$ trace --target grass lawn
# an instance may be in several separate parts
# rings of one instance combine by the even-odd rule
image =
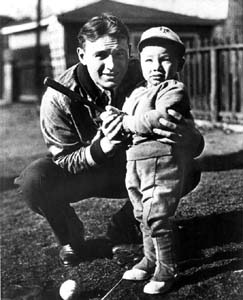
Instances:
[[[27,164],[46,153],[46,148],[40,134],[38,114],[35,105],[22,103],[9,106],[0,106],[0,129],[1,139],[0,150],[1,240],[1,299],[25,299],[52,300],[59,299],[58,292],[59,286],[65,280],[71,278],[78,280],[80,288],[80,299],[101,299],[106,293],[121,277],[125,269],[133,264],[134,256],[132,252],[123,257],[123,264],[119,264],[108,252],[102,251],[106,246],[104,238],[110,217],[115,212],[122,206],[124,200],[94,198],[85,200],[74,205],[78,214],[85,224],[86,236],[93,251],[93,258],[82,262],[78,267],[71,269],[63,269],[58,260],[58,254],[59,248],[51,231],[43,218],[31,212],[26,206],[12,181]],[[194,191],[181,200],[174,220],[179,248],[178,257],[178,263],[180,275],[178,281],[170,292],[163,296],[145,296],[142,292],[143,283],[122,282],[107,299],[122,299],[126,300],[147,299],[166,299],[170,300],[187,299],[196,300],[203,299],[238,300],[243,299],[243,234],[242,230],[243,210],[243,134],[213,129],[207,130],[202,129],[205,135],[206,145],[205,151],[200,160],[203,172],[200,184]]]

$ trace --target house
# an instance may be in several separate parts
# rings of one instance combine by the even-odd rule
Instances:
[[[49,38],[47,31],[49,20],[45,19],[40,22],[39,27],[37,22],[26,20],[20,23],[15,23],[12,25],[1,28],[1,35],[4,42],[3,55],[4,64],[1,76],[4,80],[2,94],[0,94],[0,98],[10,102],[22,100],[36,100],[35,74],[36,58],[36,32],[38,27],[40,30],[40,41],[41,63],[43,67],[43,75],[52,75],[50,61]]]
[[[1,76],[3,73],[3,67],[4,63],[3,50],[6,46],[5,45],[5,41],[2,35],[0,35],[0,99],[3,89],[3,76]],[[0,14],[0,29],[11,24],[14,20],[13,18],[6,16],[1,16]]]
[[[65,69],[77,61],[76,48],[77,46],[76,37],[81,26],[90,18],[103,12],[110,12],[118,16],[128,26],[131,36],[132,54],[136,57],[136,46],[142,31],[152,26],[158,26],[162,25],[169,26],[179,34],[185,43],[190,44],[202,38],[211,38],[214,33],[215,28],[221,25],[224,20],[216,19],[208,19],[185,15],[142,6],[133,5],[122,2],[107,0],[102,0],[71,11],[47,18],[41,20],[40,25],[35,22],[30,22],[4,27],[1,29],[1,33],[5,40],[6,44],[4,51],[5,58],[4,73],[3,77],[7,79],[5,83],[5,87],[0,98],[10,97],[16,101],[29,99],[32,100],[36,99],[35,68],[37,64],[39,66],[38,70],[42,79],[48,75],[56,78]],[[36,56],[36,31],[40,29],[40,57]],[[9,80],[15,83],[9,83]]]

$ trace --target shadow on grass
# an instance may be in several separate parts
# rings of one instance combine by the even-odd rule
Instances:
[[[174,222],[176,236],[176,240],[178,243],[177,248],[179,249],[178,254],[178,261],[181,261],[200,256],[201,249],[211,248],[217,246],[222,246],[231,243],[239,243],[243,241],[243,210],[238,211],[234,211],[222,213],[214,213],[210,215],[191,218],[189,219],[175,219]]]
[[[99,258],[107,258],[111,259],[113,255],[112,252],[112,248],[110,240],[101,237],[101,238],[86,240],[85,243],[84,255],[82,255],[82,260],[85,261],[90,261]]]
[[[107,293],[104,290],[100,289],[92,289],[94,290],[87,291],[83,291],[79,293],[77,300],[81,300],[79,299],[86,300],[95,299],[99,298],[99,299]]]
[[[210,256],[193,260],[191,260],[185,261],[179,264],[179,270],[183,272],[184,271],[190,268],[195,267],[200,267],[203,265],[213,264],[219,261],[224,260],[231,260],[230,264],[226,264],[222,267],[226,268],[225,271],[242,269],[243,267],[243,249],[237,249],[239,250],[225,251],[219,251]],[[200,281],[200,279],[204,278],[205,280],[205,276],[194,282],[193,283]],[[219,270],[221,269],[217,267],[218,271]],[[223,272],[219,272],[217,274],[218,274]],[[199,273],[201,272],[196,272],[197,273],[201,274]],[[194,279],[197,277],[195,276],[196,277],[192,279]]]
[[[186,285],[194,284],[203,281],[220,274],[230,271],[241,270],[243,267],[242,251],[237,251],[230,253],[230,256],[234,256],[234,260],[224,264],[220,266],[214,266],[205,268],[197,271],[192,274],[188,275],[184,275],[179,278],[174,288],[177,289]],[[215,257],[208,257],[210,258],[202,259],[199,265],[203,265],[215,262]],[[227,257],[227,253],[220,253],[221,258],[220,259],[220,260],[228,258]],[[238,255],[238,259],[235,259],[237,257]],[[216,260],[218,259],[217,257]]]
[[[14,179],[18,176],[12,176],[10,177],[0,177],[0,192],[6,191],[7,190],[11,190],[17,188],[17,187],[14,183]]]
[[[230,153],[222,155],[207,155],[203,156],[197,160],[200,168],[203,171],[220,171],[234,169],[239,169],[243,168],[243,150],[234,153]]]
[[[209,249],[215,247],[221,247],[231,243],[239,243],[243,242],[243,210],[239,210],[222,213],[214,213],[210,215],[188,218],[173,218],[172,220],[174,229],[177,252],[177,259],[178,263],[193,259],[198,259],[202,258],[202,251],[205,249]],[[133,264],[137,256],[142,256],[142,248],[138,246],[125,248],[117,254],[117,262],[123,266]]]

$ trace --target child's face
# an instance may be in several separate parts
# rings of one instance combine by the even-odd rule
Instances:
[[[161,46],[155,45],[146,45],[142,50],[140,54],[140,59],[142,71],[144,79],[148,82],[149,85],[157,85],[162,82],[166,80],[173,79],[175,78],[176,73],[180,71],[182,63],[182,59],[177,55],[174,47],[170,45]]]

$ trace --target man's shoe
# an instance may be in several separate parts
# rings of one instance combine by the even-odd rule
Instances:
[[[121,266],[131,265],[132,264],[133,265],[138,261],[140,260],[143,254],[143,245],[133,244],[122,244],[124,245],[119,245],[112,247],[113,258],[116,263]]]
[[[143,245],[141,244],[120,244],[112,247],[112,251],[113,255],[116,255],[122,253],[133,253],[135,255],[141,256],[143,253]]]
[[[157,281],[151,280],[151,281],[147,283],[144,287],[143,291],[144,293],[153,295],[156,294],[162,294],[168,292],[171,288],[174,282],[174,280],[164,281]]]
[[[63,246],[59,253],[59,256],[62,264],[66,267],[73,267],[79,264],[81,260],[81,258],[80,253],[79,253],[72,248],[70,244],[68,244]]]

